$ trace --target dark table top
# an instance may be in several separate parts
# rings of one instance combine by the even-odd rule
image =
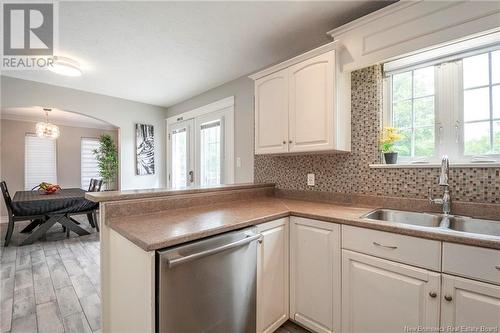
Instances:
[[[68,188],[66,189],[60,189],[57,193],[51,194],[46,194],[42,191],[20,191],[16,192],[11,202],[43,201],[50,200],[55,200],[73,198],[84,198],[86,191],[79,188]]]
[[[61,214],[82,212],[87,211],[96,207],[96,203],[90,201],[84,198],[86,191],[79,188],[69,188],[63,189],[53,194],[46,194],[41,191],[20,191],[16,192],[12,200],[12,204],[15,215],[26,216],[42,215]]]

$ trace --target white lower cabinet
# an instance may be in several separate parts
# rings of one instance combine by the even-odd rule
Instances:
[[[500,286],[495,285],[443,274],[443,281],[441,315],[441,324],[445,331],[454,331],[445,329],[448,327],[452,328],[461,327],[475,327],[494,328],[498,329],[500,326]],[[488,330],[483,331],[488,333]]]
[[[440,289],[440,278],[441,274],[422,269],[342,249],[342,333],[377,332],[385,333],[398,332],[403,332],[422,327],[439,327]]]
[[[338,224],[297,217],[290,217],[290,318],[317,333],[340,332],[340,316],[341,294],[340,271],[341,267],[340,228]]]
[[[273,332],[288,319],[289,303],[289,229],[288,218],[281,219],[258,225],[257,230],[264,236],[258,246],[257,267],[257,333],[269,332]]]

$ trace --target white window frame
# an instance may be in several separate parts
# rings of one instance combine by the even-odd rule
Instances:
[[[166,123],[167,133],[166,157],[167,155],[167,185],[171,188],[171,158],[170,139],[168,135],[171,125],[191,119],[194,119],[195,125],[193,131],[197,133],[198,123],[197,119],[207,118],[203,116],[211,114],[223,116],[224,127],[223,136],[224,145],[223,154],[224,162],[221,169],[222,173],[221,178],[224,184],[230,184],[234,183],[235,164],[234,161],[234,95],[209,104],[178,115],[167,118]],[[199,168],[197,167],[199,163],[197,154],[195,154],[195,185],[199,185]],[[194,132],[194,149],[199,152],[199,140],[198,135]]]
[[[464,155],[464,121],[463,117],[464,97],[463,80],[462,59],[468,57],[498,50],[500,49],[500,44],[457,53],[451,56],[442,57],[441,61],[434,59],[427,62],[421,62],[417,65],[407,64],[404,68],[404,59],[397,60],[399,67],[385,74],[383,85],[383,94],[384,98],[383,109],[383,126],[392,126],[392,75],[430,66],[435,66],[435,89],[434,93],[435,99],[435,137],[436,155],[428,158],[416,157],[400,157],[397,164],[439,163],[442,155],[448,155],[452,163],[467,164],[475,165],[478,161],[491,162],[500,162],[500,154],[476,155],[477,156]],[[491,89],[492,85],[488,85],[490,89],[490,112],[493,107],[492,102]],[[490,59],[490,84],[492,72]]]

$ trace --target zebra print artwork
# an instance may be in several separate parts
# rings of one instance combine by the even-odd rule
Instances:
[[[140,124],[136,124],[136,175],[151,175],[155,174],[154,146],[154,129],[153,125]]]

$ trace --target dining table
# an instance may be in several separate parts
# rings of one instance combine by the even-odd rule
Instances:
[[[12,200],[12,208],[19,214],[26,216],[42,216],[42,219],[34,220],[20,232],[25,233],[31,233],[22,241],[21,245],[31,244],[36,240],[44,236],[47,232],[54,224],[59,223],[63,226],[81,236],[90,234],[88,231],[79,226],[77,222],[68,215],[81,213],[84,214],[98,207],[96,203],[85,199],[85,190],[78,188],[65,188],[51,194],[47,194],[43,191],[38,190],[26,191],[17,191]]]

